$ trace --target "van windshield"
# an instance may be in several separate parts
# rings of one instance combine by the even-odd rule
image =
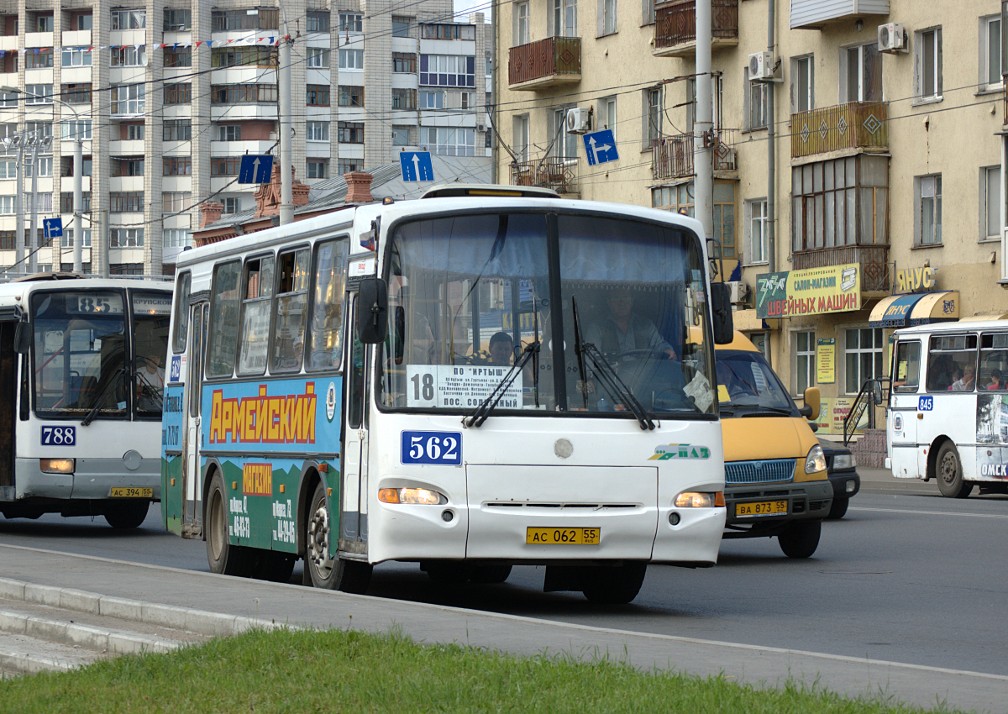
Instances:
[[[722,415],[726,417],[763,416],[769,414],[799,416],[797,408],[781,382],[760,353],[735,350],[716,350],[719,407]]]

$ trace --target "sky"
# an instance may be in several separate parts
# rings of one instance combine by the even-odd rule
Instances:
[[[491,20],[491,9],[493,4],[493,0],[454,0],[454,9],[457,16],[461,15],[461,19],[465,19],[471,12],[483,12],[487,21]]]

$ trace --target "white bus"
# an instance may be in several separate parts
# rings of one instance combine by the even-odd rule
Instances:
[[[546,590],[578,590],[597,602],[628,602],[637,596],[649,562],[695,567],[714,565],[725,521],[723,463],[714,366],[711,297],[718,299],[718,337],[731,340],[731,316],[724,284],[712,291],[698,222],[675,214],[629,206],[523,196],[513,188],[481,187],[471,195],[358,206],[185,252],[178,259],[164,416],[163,513],[169,531],[205,539],[212,572],[288,580],[298,557],[304,559],[304,583],[320,587],[364,592],[375,563],[415,561],[430,577],[455,582],[501,582],[515,564],[544,564]],[[635,302],[634,335],[617,354],[595,337],[609,297],[619,291]]]
[[[171,283],[142,280],[87,278],[60,274],[0,283],[0,463],[0,511],[6,517],[37,518],[44,513],[59,513],[65,516],[102,515],[114,528],[135,528],[144,521],[151,502],[160,499],[159,459],[162,385],[156,377],[143,376],[146,369],[164,364],[171,304]]]
[[[895,477],[936,480],[941,493],[947,497],[966,498],[977,484],[982,492],[1008,493],[1008,387],[1004,384],[1008,371],[1008,321],[965,321],[912,327],[895,331],[891,378],[891,388],[887,411],[887,465]]]

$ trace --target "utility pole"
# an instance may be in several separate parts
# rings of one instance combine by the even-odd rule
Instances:
[[[712,54],[712,46],[711,0],[696,0],[696,59],[695,70],[696,92],[696,120],[694,124],[695,217],[700,221],[703,227],[705,240],[713,237],[713,120],[711,58]]]
[[[28,257],[28,274],[35,274],[38,270],[37,254],[39,249],[37,228],[38,216],[38,195],[37,186],[38,168],[37,161],[39,148],[43,145],[48,145],[50,139],[33,134],[31,141],[32,145],[32,171],[31,190],[33,198],[30,225],[30,239],[29,243],[30,253]]]
[[[291,40],[285,17],[283,35],[280,41],[278,60],[279,136],[281,172],[281,198],[279,218],[280,225],[286,225],[293,222],[292,161],[292,145],[293,137],[291,113]]]
[[[81,125],[75,121],[74,168],[73,199],[73,271],[78,274],[83,272],[82,254],[83,242],[82,207],[82,179],[83,169]]]
[[[16,188],[14,207],[16,222],[15,232],[16,254],[15,272],[24,272],[23,264],[25,256],[24,243],[23,190],[24,160],[24,138],[18,135],[12,138],[16,143],[18,153],[16,168]]]

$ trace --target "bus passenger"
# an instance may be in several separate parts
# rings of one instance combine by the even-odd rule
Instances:
[[[514,353],[513,341],[510,335],[506,332],[501,331],[494,334],[490,339],[489,343],[490,363],[494,365],[511,365]]]
[[[954,382],[953,383],[950,388],[951,391],[973,391],[975,384],[975,367],[972,365],[967,365],[963,370],[962,377]]]
[[[1000,391],[1005,389],[1004,383],[1002,378],[1002,374],[1000,370],[995,369],[991,374],[990,378],[990,382],[986,385],[985,389],[991,391]]]

